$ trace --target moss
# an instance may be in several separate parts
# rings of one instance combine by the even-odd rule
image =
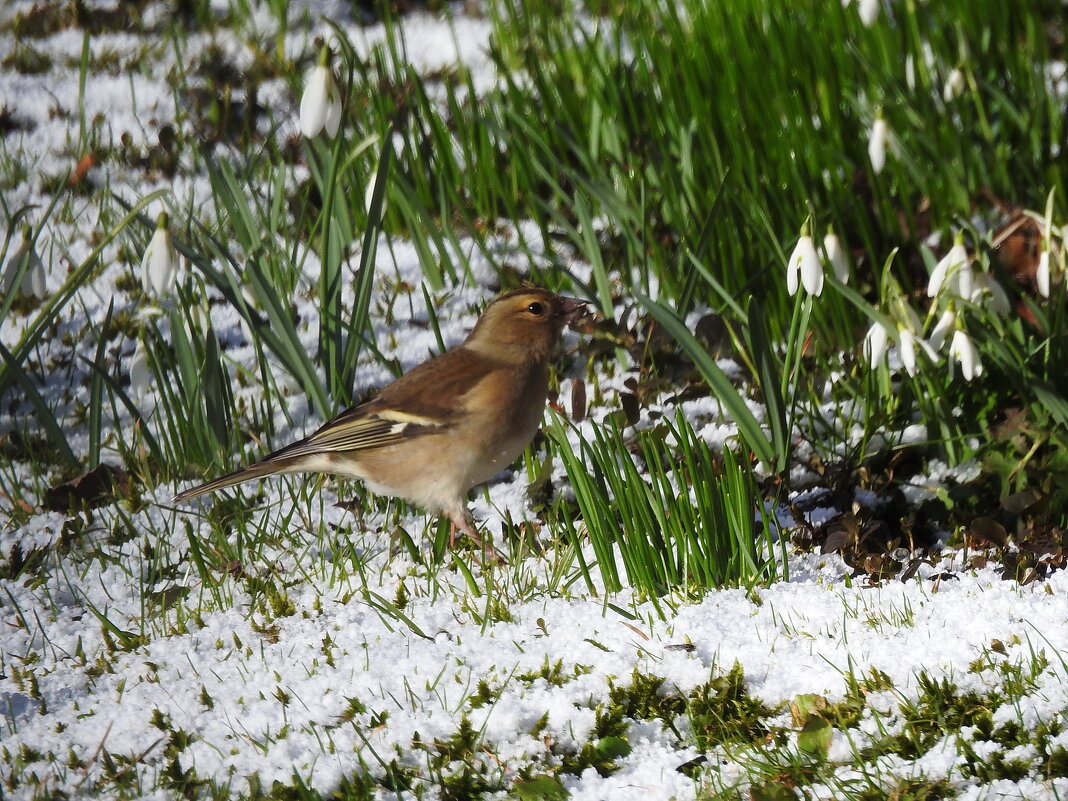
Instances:
[[[632,674],[630,684],[625,686],[609,682],[609,701],[612,706],[618,707],[624,716],[637,720],[646,720],[659,719],[673,730],[675,718],[686,710],[686,698],[679,692],[664,691],[665,678],[641,673],[636,667]]]
[[[550,686],[561,687],[577,677],[591,672],[591,667],[579,664],[572,666],[569,672],[564,669],[563,659],[559,659],[554,663],[550,663],[548,656],[546,656],[540,670],[516,674],[515,679],[526,684],[531,684],[539,679],[544,679]]]
[[[628,726],[624,719],[620,706],[600,705],[595,709],[595,723],[588,739],[577,751],[567,751],[554,747],[552,752],[561,758],[560,773],[579,775],[591,767],[602,777],[610,776],[619,769],[616,760],[630,753],[631,748],[626,736]]]
[[[890,788],[886,789],[881,788],[862,791],[856,797],[858,801],[938,801],[955,797],[956,793],[951,784],[945,780],[930,781],[923,779],[903,779]]]
[[[477,709],[495,702],[499,697],[501,692],[499,688],[492,688],[486,680],[482,679],[478,683],[475,691],[468,700],[469,706],[473,709]]]
[[[965,727],[975,727],[981,738],[988,738],[993,730],[991,711],[993,707],[991,700],[972,692],[960,693],[956,685],[947,678],[936,680],[924,671],[917,677],[921,695],[915,702],[902,704],[901,711],[906,724],[902,733],[892,740],[891,751],[905,758],[917,758],[926,752],[947,732],[958,731]]]
[[[28,75],[44,74],[52,68],[52,62],[50,56],[25,45],[18,45],[12,53],[0,61],[0,65],[5,69]]]
[[[753,698],[747,691],[742,667],[737,661],[726,675],[715,677],[705,684],[694,688],[688,695],[686,706],[698,749],[707,750],[720,743],[748,743],[765,741],[772,732],[765,720],[775,714],[776,710]]]

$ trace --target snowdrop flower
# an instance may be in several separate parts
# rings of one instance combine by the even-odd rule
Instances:
[[[30,255],[30,262],[24,274],[21,289],[24,294],[43,300],[47,294],[46,273],[42,262],[35,252],[31,249]]]
[[[871,369],[876,370],[885,357],[890,337],[890,332],[882,323],[877,321],[868,330],[865,336],[863,347]]]
[[[960,68],[954,68],[947,77],[943,87],[943,99],[947,104],[960,96],[964,91],[966,84],[964,74]]]
[[[25,268],[20,287],[22,293],[42,299],[46,296],[46,274],[44,266],[36,251],[32,239],[32,228],[28,225],[23,227],[21,244],[9,259],[0,280],[0,293],[7,294],[13,287],[19,271],[25,260]]]
[[[808,294],[818,297],[822,292],[824,280],[823,268],[816,251],[814,243],[809,233],[809,226],[807,220],[803,227],[798,241],[789,259],[787,276],[788,284],[788,292],[792,297],[798,289],[799,279]]]
[[[917,364],[916,353],[916,349],[918,338],[912,330],[903,326],[899,326],[898,332],[899,336],[899,352],[902,363],[909,376],[915,376]]]
[[[969,300],[978,305],[986,305],[1002,316],[1006,316],[1011,310],[1011,304],[1007,294],[999,282],[989,273],[981,271],[973,275],[973,286]]]
[[[179,256],[168,228],[169,216],[165,211],[158,215],[156,229],[143,256],[141,267],[143,288],[147,294],[158,296],[166,295],[174,289],[180,265]]]
[[[1050,294],[1051,277],[1050,268],[1050,255],[1048,249],[1044,249],[1040,254],[1036,270],[1036,278],[1037,288],[1040,294],[1045,298],[1049,298]]]
[[[950,356],[955,362],[959,363],[965,380],[969,381],[982,374],[983,368],[978,351],[965,332],[958,328],[954,333],[950,348]],[[953,361],[950,361],[950,368],[953,369]]]
[[[341,119],[341,103],[340,94],[330,64],[330,52],[328,47],[324,45],[320,53],[318,65],[309,73],[301,100],[299,116],[300,130],[305,137],[311,139],[323,131],[331,138],[337,134]]]
[[[859,0],[858,7],[859,16],[863,24],[867,27],[871,27],[874,23],[878,15],[879,9],[879,0]]]
[[[931,333],[929,340],[930,347],[935,351],[941,350],[947,340],[949,335],[957,327],[957,314],[951,303],[942,313],[939,319]]]
[[[132,396],[140,405],[152,384],[153,376],[150,368],[147,350],[143,340],[139,338],[129,368],[130,384]]]
[[[833,269],[836,276],[841,283],[848,284],[849,278],[849,265],[844,251],[836,234],[830,229],[825,236],[823,242],[824,251]]]
[[[956,295],[970,300],[972,288],[972,278],[968,255],[963,243],[963,235],[959,233],[955,237],[953,245],[950,249],[936,265],[930,277],[927,292],[928,296],[934,298],[945,285]]]
[[[888,124],[881,114],[874,121],[870,134],[868,146],[868,152],[870,161],[875,174],[879,174],[885,166],[887,149],[890,143],[890,129]]]

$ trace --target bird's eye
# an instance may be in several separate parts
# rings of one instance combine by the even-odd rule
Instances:
[[[535,316],[542,316],[545,310],[544,304],[536,301],[529,304],[526,310]]]

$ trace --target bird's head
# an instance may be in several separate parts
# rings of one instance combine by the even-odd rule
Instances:
[[[562,329],[586,313],[586,301],[561,296],[540,288],[524,288],[507,293],[494,300],[483,313],[465,343],[469,347],[497,358],[519,361],[548,359],[557,345]]]

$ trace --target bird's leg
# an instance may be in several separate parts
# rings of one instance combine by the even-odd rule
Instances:
[[[450,525],[450,550],[454,545],[456,532],[460,531],[482,549],[484,556],[490,557],[499,564],[507,564],[507,560],[504,555],[490,544],[484,541],[477,531],[474,525],[474,519],[469,509],[465,507],[458,513],[449,513]]]

